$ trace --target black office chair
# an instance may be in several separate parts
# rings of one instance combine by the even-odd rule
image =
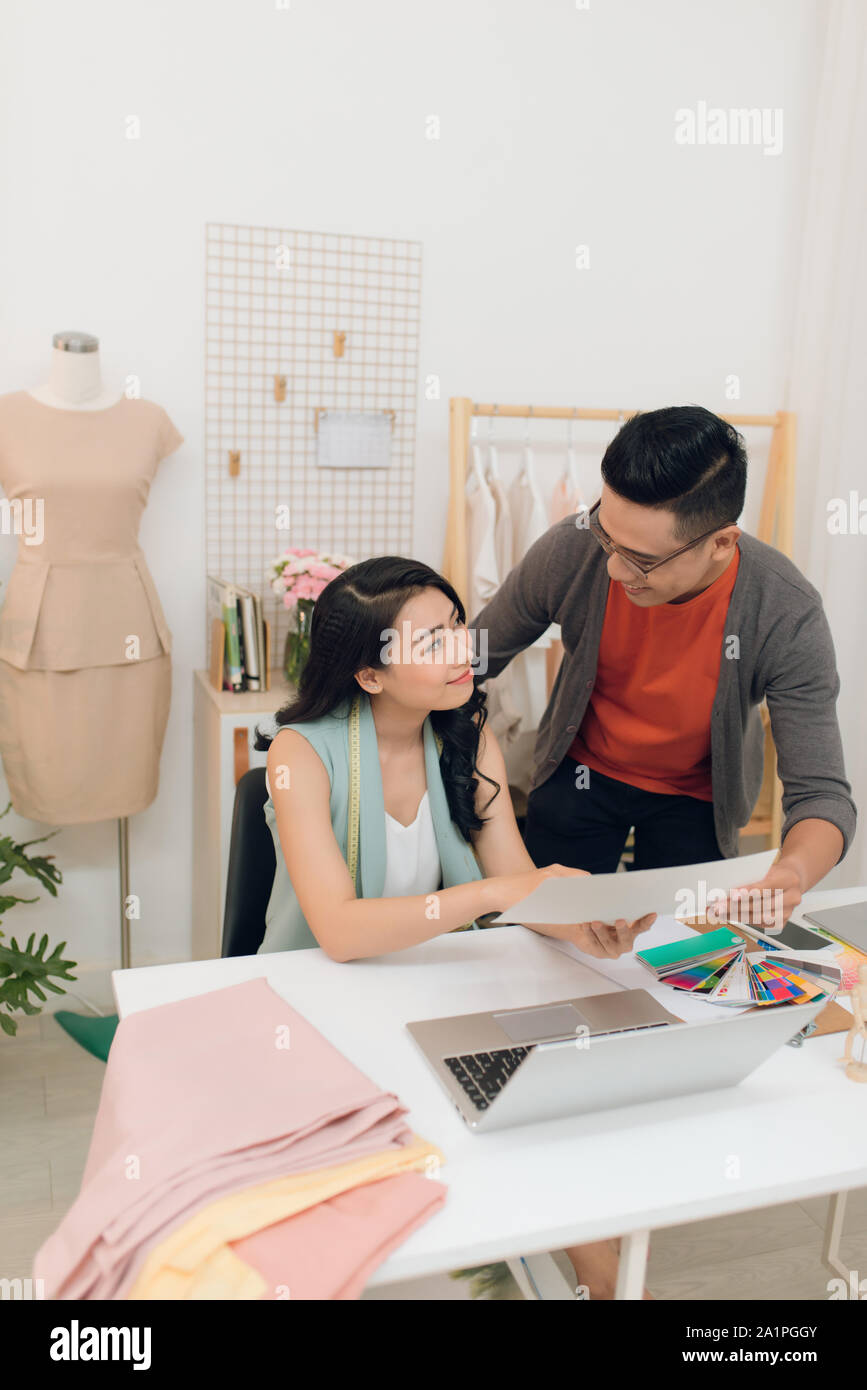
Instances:
[[[257,952],[265,934],[265,915],[275,876],[276,862],[273,838],[263,812],[267,796],[264,767],[253,767],[242,775],[236,786],[231,834],[221,952],[222,957],[249,955]]]

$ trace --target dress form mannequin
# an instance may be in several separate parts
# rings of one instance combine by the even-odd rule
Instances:
[[[28,393],[45,405],[58,409],[99,410],[115,405],[121,397],[117,393],[105,388],[102,380],[98,338],[91,334],[74,331],[64,331],[53,334],[53,347],[48,382]],[[130,924],[125,910],[130,890],[129,853],[129,822],[127,817],[118,818],[118,840],[121,944],[121,968],[129,968],[131,961]]]
[[[59,826],[116,817],[119,830],[121,966],[130,966],[128,817],[153,801],[171,688],[171,636],[137,539],[138,521],[159,462],[184,441],[161,406],[104,387],[97,338],[85,332],[55,332],[47,383],[0,397],[0,478],[9,499],[45,498],[47,529],[39,545],[22,547],[0,611],[0,747],[15,810],[25,817]],[[133,652],[125,649],[131,633],[139,647]],[[123,731],[110,748],[113,727]]]
[[[48,382],[28,393],[44,404],[56,408],[90,410],[98,410],[113,406],[120,398],[119,394],[103,387],[99,354],[99,341],[94,335],[73,331],[66,331],[53,334],[53,349]]]

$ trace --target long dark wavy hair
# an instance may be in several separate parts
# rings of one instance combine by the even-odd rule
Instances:
[[[351,566],[328,583],[314,606],[311,628],[310,653],[300,676],[297,694],[275,715],[278,726],[301,723],[336,713],[345,702],[347,718],[352,697],[357,694],[366,697],[354,674],[365,667],[384,668],[383,654],[387,630],[395,630],[402,605],[425,588],[436,587],[455,605],[460,623],[466,622],[465,610],[456,591],[444,577],[426,564],[392,555],[363,560]],[[474,685],[472,696],[458,708],[430,711],[431,724],[443,741],[440,766],[451,818],[468,842],[472,832],[482,829],[486,818],[480,818],[474,806],[479,777],[496,788],[484,808],[489,806],[501,789],[496,781],[480,772],[476,764],[481,733],[487,718],[486,693]],[[257,728],[255,747],[261,751],[268,749],[273,738]]]

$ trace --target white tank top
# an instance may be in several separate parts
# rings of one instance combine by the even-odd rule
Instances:
[[[386,867],[382,897],[409,896],[432,893],[439,889],[442,873],[427,789],[424,791],[415,820],[407,827],[385,812],[386,845]],[[265,781],[269,798],[271,794],[266,771]]]
[[[441,878],[441,867],[427,789],[421,800],[415,820],[406,827],[386,812],[386,869],[382,897],[408,896],[433,893],[438,889]]]

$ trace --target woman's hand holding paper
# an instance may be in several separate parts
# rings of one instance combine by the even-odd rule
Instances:
[[[541,934],[567,941],[589,955],[600,958],[615,958],[634,949],[635,937],[648,929],[656,919],[657,913],[650,913],[630,923],[622,918],[611,924],[599,921],[576,923],[524,923],[526,927]],[[547,878],[567,876],[589,876],[586,871],[557,864],[553,864],[512,875],[500,875],[487,880],[492,902],[505,914],[512,904],[521,902]]]
[[[548,936],[567,941],[590,956],[612,958],[633,951],[637,935],[648,930],[656,919],[657,913],[650,913],[630,924],[624,919],[619,919],[613,924],[598,922],[567,924],[527,924],[528,928]]]

